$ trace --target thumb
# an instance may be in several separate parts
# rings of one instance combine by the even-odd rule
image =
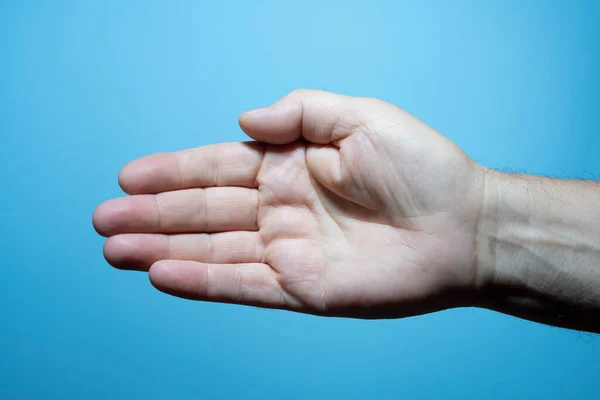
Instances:
[[[358,108],[356,104],[357,98],[322,91],[310,90],[297,90],[287,95],[275,103],[267,107],[243,113],[239,119],[240,126],[244,132],[257,141],[273,144],[287,144],[302,138],[310,142],[320,144],[328,144],[344,138],[351,133],[353,122],[356,118]]]

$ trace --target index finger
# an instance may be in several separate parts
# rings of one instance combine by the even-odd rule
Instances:
[[[210,145],[171,153],[159,153],[140,158],[129,163],[122,169],[119,175],[119,184],[124,191],[129,194],[154,194],[167,191],[195,188],[219,186],[236,186],[253,188],[257,187],[256,179],[263,157],[264,145],[254,142],[241,142],[239,143],[226,143]]]

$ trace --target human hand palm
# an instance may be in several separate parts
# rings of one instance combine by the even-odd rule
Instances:
[[[109,201],[97,208],[93,223],[100,233],[110,237],[105,246],[105,256],[110,263],[121,268],[149,270],[152,283],[162,291],[187,298],[280,308],[316,314],[362,317],[400,317],[468,304],[477,279],[475,248],[477,222],[483,195],[483,170],[452,143],[400,109],[378,100],[352,98],[320,92],[296,92],[267,109],[245,114],[239,119],[243,129],[259,142],[212,145],[176,153],[151,155],[125,166],[120,176],[121,185],[130,197]]]

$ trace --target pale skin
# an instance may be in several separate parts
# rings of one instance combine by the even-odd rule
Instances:
[[[592,182],[563,181],[537,177],[502,174],[476,163],[451,141],[401,109],[379,100],[343,96],[325,92],[305,90],[291,93],[269,107],[240,115],[240,127],[255,141],[211,145],[173,153],[154,154],[128,163],[119,174],[119,184],[129,196],[107,201],[97,208],[92,219],[97,232],[108,237],[103,251],[108,262],[117,268],[148,271],[152,284],[163,292],[189,299],[276,308],[319,315],[364,318],[399,318],[464,306],[485,307],[542,323],[600,333],[600,185]]]

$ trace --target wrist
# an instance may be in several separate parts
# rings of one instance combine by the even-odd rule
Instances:
[[[569,326],[578,329],[596,329],[600,321],[600,299],[598,295],[600,280],[600,213],[597,206],[600,187],[597,183],[560,180],[533,176],[507,174],[487,169],[486,173],[483,205],[478,224],[477,241],[478,290],[477,306],[491,309],[533,320],[560,326]]]
[[[533,267],[536,261],[532,249],[541,232],[540,227],[533,224],[535,209],[544,205],[535,201],[535,191],[532,185],[539,185],[541,181],[536,182],[530,177],[503,173],[486,168],[482,208],[477,227],[477,273],[476,285],[478,306],[489,308],[496,300],[497,293],[518,292],[526,290],[528,273],[523,266]],[[506,287],[512,290],[506,291]]]

